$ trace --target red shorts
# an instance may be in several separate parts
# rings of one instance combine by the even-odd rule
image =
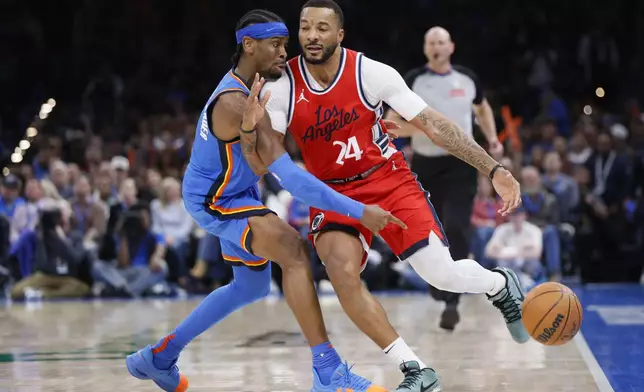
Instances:
[[[400,260],[404,260],[420,249],[428,245],[429,236],[432,231],[448,246],[447,238],[437,215],[429,199],[429,193],[424,190],[407,164],[402,153],[397,152],[380,168],[365,179],[343,184],[327,184],[338,192],[357,201],[367,204],[376,204],[385,210],[390,212],[406,224],[408,228],[404,230],[395,224],[390,224],[378,233]],[[310,239],[315,246],[316,234],[324,231],[337,230],[343,231],[356,236],[360,239],[365,249],[365,257],[371,245],[373,234],[355,219],[333,212],[310,208]],[[366,256],[362,262],[366,263]]]

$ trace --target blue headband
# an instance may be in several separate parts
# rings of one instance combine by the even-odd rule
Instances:
[[[253,24],[236,31],[236,40],[238,44],[242,43],[243,38],[247,36],[254,39],[264,39],[274,37],[288,37],[289,33],[285,24],[281,22],[267,22],[263,23]]]

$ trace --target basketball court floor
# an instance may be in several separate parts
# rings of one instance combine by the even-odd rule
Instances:
[[[584,335],[561,347],[545,347],[534,342],[519,346],[512,341],[497,311],[481,297],[469,296],[463,299],[462,309],[463,319],[456,332],[451,334],[440,331],[436,325],[441,306],[424,295],[398,295],[381,297],[392,322],[411,346],[442,375],[445,392],[484,391],[542,392],[561,391],[599,392],[612,391],[644,391],[644,350],[642,329],[644,318],[642,289],[638,286],[629,295],[619,292],[615,298],[629,298],[626,305],[608,299],[607,291],[578,293],[585,306]],[[182,300],[90,301],[36,302],[6,304],[0,311],[0,391],[33,392],[81,391],[85,392],[156,391],[154,384],[137,380],[127,375],[123,358],[140,347],[154,342],[173,328],[198,303],[199,299]],[[195,341],[180,359],[179,366],[190,379],[191,391],[301,392],[310,389],[310,353],[284,301],[275,296],[239,311]],[[334,296],[323,296],[321,302],[332,341],[342,356],[355,366],[356,371],[393,390],[401,379],[400,373],[368,339],[361,335],[345,315]],[[636,307],[640,313],[640,324],[631,325]]]

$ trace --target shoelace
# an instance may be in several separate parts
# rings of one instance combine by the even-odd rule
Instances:
[[[358,375],[351,373],[351,369],[352,369],[354,365],[349,366],[347,362],[345,362],[345,366],[347,369],[342,380],[343,381],[341,387],[349,388],[354,389],[358,391],[361,390],[365,390],[371,385],[370,381]]]
[[[521,310],[519,306],[513,299],[509,292],[506,288],[506,292],[504,296],[498,300],[494,301],[493,305],[500,310],[507,324],[521,319]]]
[[[422,371],[420,370],[410,370],[405,373],[404,381],[403,379],[402,383],[398,386],[400,387],[398,388],[403,387],[407,388],[411,390],[420,380],[422,376]]]

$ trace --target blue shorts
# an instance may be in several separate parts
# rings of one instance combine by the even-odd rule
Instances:
[[[221,197],[215,205],[205,203],[203,198],[184,196],[185,208],[202,229],[220,238],[222,254],[224,261],[235,266],[243,265],[253,269],[262,270],[268,265],[268,260],[254,255],[251,248],[253,234],[248,221],[249,216],[263,216],[274,212],[262,204],[257,188],[249,188],[248,190],[232,197]]]

